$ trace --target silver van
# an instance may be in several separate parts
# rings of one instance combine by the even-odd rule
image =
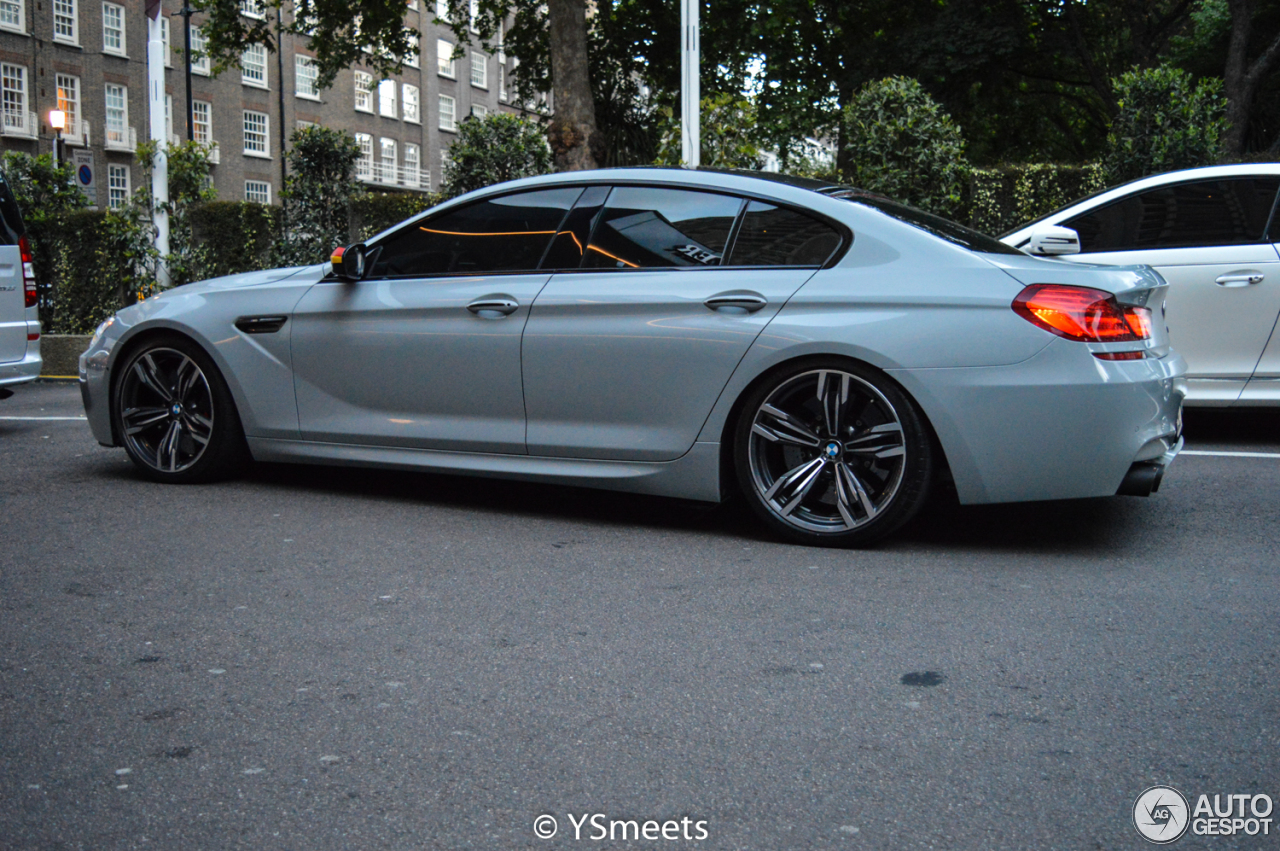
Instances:
[[[30,248],[19,208],[4,178],[0,174],[0,400],[12,396],[12,386],[35,380],[41,372],[40,337],[41,330],[38,314],[38,296]]]

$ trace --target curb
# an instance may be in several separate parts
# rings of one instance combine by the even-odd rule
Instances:
[[[78,380],[78,365],[79,355],[87,349],[92,335],[42,335],[40,342],[43,363],[40,378],[56,380]]]

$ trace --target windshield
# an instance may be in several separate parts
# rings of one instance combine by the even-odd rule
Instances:
[[[861,190],[843,190],[829,193],[833,197],[837,197],[874,208],[894,218],[925,231],[952,243],[980,253],[1007,254],[1025,256],[1022,252],[1003,243],[996,239],[946,219]]]

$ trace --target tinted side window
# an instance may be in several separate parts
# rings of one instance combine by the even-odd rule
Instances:
[[[542,261],[541,269],[577,269],[581,264],[594,221],[609,193],[609,186],[594,186],[586,189],[561,225]]]
[[[1261,242],[1268,217],[1280,183],[1280,177],[1225,179],[1163,187],[1125,198],[1063,223],[1079,232],[1083,253],[1143,249],[1244,244]]]
[[[536,270],[552,236],[582,190],[577,187],[523,193],[480,201],[409,226],[380,243],[369,277],[417,277],[433,275]]]
[[[742,205],[741,199],[708,193],[664,188],[617,187],[612,192],[594,232],[583,263],[583,268],[615,268],[713,266],[720,265],[732,226]]]
[[[795,211],[754,201],[748,206],[734,244],[729,264],[736,266],[821,266],[841,244],[840,234],[829,225]]]

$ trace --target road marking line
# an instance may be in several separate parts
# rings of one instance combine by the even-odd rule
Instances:
[[[0,416],[0,421],[88,421],[86,416]]]
[[[1275,458],[1280,459],[1280,453],[1255,452],[1239,451],[1215,451],[1193,450],[1182,450],[1179,454],[1183,455],[1202,456],[1231,457],[1270,458]]]

